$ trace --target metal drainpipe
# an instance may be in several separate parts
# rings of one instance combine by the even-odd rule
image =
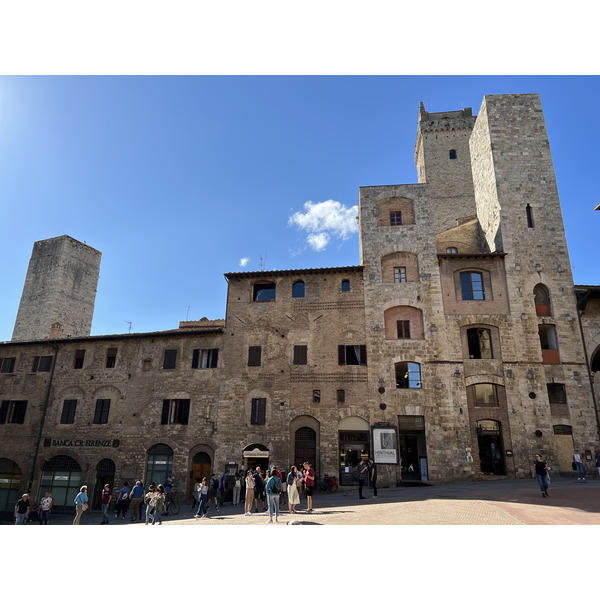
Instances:
[[[592,376],[589,364],[589,360],[587,352],[585,338],[583,329],[582,324],[580,311],[577,305],[577,312],[582,341],[584,353],[588,375],[595,413],[596,418],[597,428],[599,439],[600,437],[600,421],[596,399],[593,386]]]
[[[57,361],[57,357],[59,352],[59,346],[54,343],[49,343],[55,351],[53,362],[50,374],[50,378],[48,383],[42,412],[42,416],[40,425],[34,458],[30,478],[28,485],[28,492],[31,496],[31,488],[33,483],[37,461],[39,456],[40,448],[47,410],[50,398],[54,373]]]

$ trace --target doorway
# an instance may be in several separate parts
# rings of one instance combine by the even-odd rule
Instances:
[[[501,425],[500,421],[488,420],[482,420],[477,422],[477,434],[479,450],[480,466],[481,473],[492,475],[506,475],[506,468],[504,458],[504,452]]]
[[[554,425],[554,438],[556,443],[558,464],[560,474],[566,476],[574,476],[575,472],[572,469],[572,464],[574,451],[574,447],[571,426],[563,425]]]
[[[310,463],[316,472],[316,434],[315,430],[309,427],[302,427],[296,431],[295,438],[294,464],[298,469],[302,469],[302,465],[306,462]]]
[[[191,474],[188,491],[189,497],[193,496],[194,487],[198,478],[200,481],[205,477],[210,481],[211,473],[211,458],[206,452],[199,452],[193,455],[191,469],[192,473]]]
[[[95,486],[91,504],[91,508],[95,510],[101,510],[102,491],[107,483],[109,485],[111,490],[113,491],[115,470],[115,463],[110,459],[102,459],[97,465]]]

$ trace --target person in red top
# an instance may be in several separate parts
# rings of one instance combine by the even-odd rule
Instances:
[[[314,488],[315,482],[315,473],[310,464],[311,463],[305,462],[303,466],[304,466],[304,476],[305,488],[307,499],[307,512],[309,513],[313,511],[312,504],[312,496]]]

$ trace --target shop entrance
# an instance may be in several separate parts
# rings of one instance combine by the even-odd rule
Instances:
[[[77,461],[68,456],[59,455],[46,462],[42,468],[42,473],[40,489],[40,495],[43,496],[46,492],[50,492],[54,500],[52,511],[58,514],[75,514],[75,508],[74,499],[80,490],[81,482],[81,468]]]
[[[419,481],[423,479],[428,480],[425,429],[425,420],[423,415],[400,415],[398,418],[398,440],[400,457],[401,477],[402,481]]]
[[[504,456],[504,452],[501,428],[501,423],[493,420],[482,420],[477,422],[477,433],[479,449],[480,469],[482,473],[493,475],[506,475],[506,470]]]
[[[96,478],[94,492],[91,504],[91,508],[97,510],[101,509],[102,492],[106,484],[109,484],[111,490],[113,490],[115,469],[115,463],[110,459],[103,459],[98,464],[96,470]]]
[[[15,504],[19,499],[19,491],[22,473],[17,464],[11,460],[6,458],[0,459],[0,513],[7,512],[9,521],[13,519],[13,509]],[[43,497],[43,493],[38,497]]]
[[[194,455],[192,459],[191,471],[192,471],[190,479],[188,493],[189,497],[193,496],[194,487],[196,483],[196,479],[202,480],[205,476],[210,481],[211,473],[211,460],[209,455],[204,452],[199,452]]]
[[[244,466],[244,470],[251,469],[256,469],[256,467],[260,467],[263,474],[267,471],[269,464],[269,458],[270,454],[268,449],[266,446],[259,444],[252,444],[245,448],[243,452]]]

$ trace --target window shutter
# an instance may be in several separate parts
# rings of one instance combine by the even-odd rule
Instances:
[[[251,402],[251,424],[257,424],[258,404],[258,399],[254,398],[253,398]]]
[[[33,362],[32,368],[32,372],[37,372],[38,370],[38,369],[40,358],[39,356],[35,356]]]
[[[307,365],[307,346],[294,346],[294,357],[293,361],[295,365]]]
[[[177,422],[181,424],[187,425],[189,420],[190,404],[190,399],[184,399],[180,400],[179,399],[178,414],[179,412]]]
[[[217,368],[218,360],[218,349],[214,349],[213,348],[212,353],[210,368]]]
[[[261,346],[249,346],[248,362],[248,366],[261,366]]]
[[[498,406],[502,406],[506,399],[505,389],[504,386],[500,385],[495,385],[496,392],[497,396]]]
[[[162,412],[161,419],[161,424],[168,424],[170,401],[169,399],[164,399],[163,402]]]
[[[191,368],[193,369],[197,369],[199,364],[200,349],[194,349],[193,352],[192,364]]]
[[[338,364],[341,365],[345,365],[346,363],[346,359],[345,346],[343,345],[338,345]]]
[[[261,424],[265,424],[266,420],[266,399],[264,398],[259,398],[258,409],[258,423]]]
[[[3,401],[0,405],[0,424],[5,424],[8,411],[9,407],[10,401]]]
[[[360,345],[360,364],[362,365],[366,365],[367,363],[366,345]]]

